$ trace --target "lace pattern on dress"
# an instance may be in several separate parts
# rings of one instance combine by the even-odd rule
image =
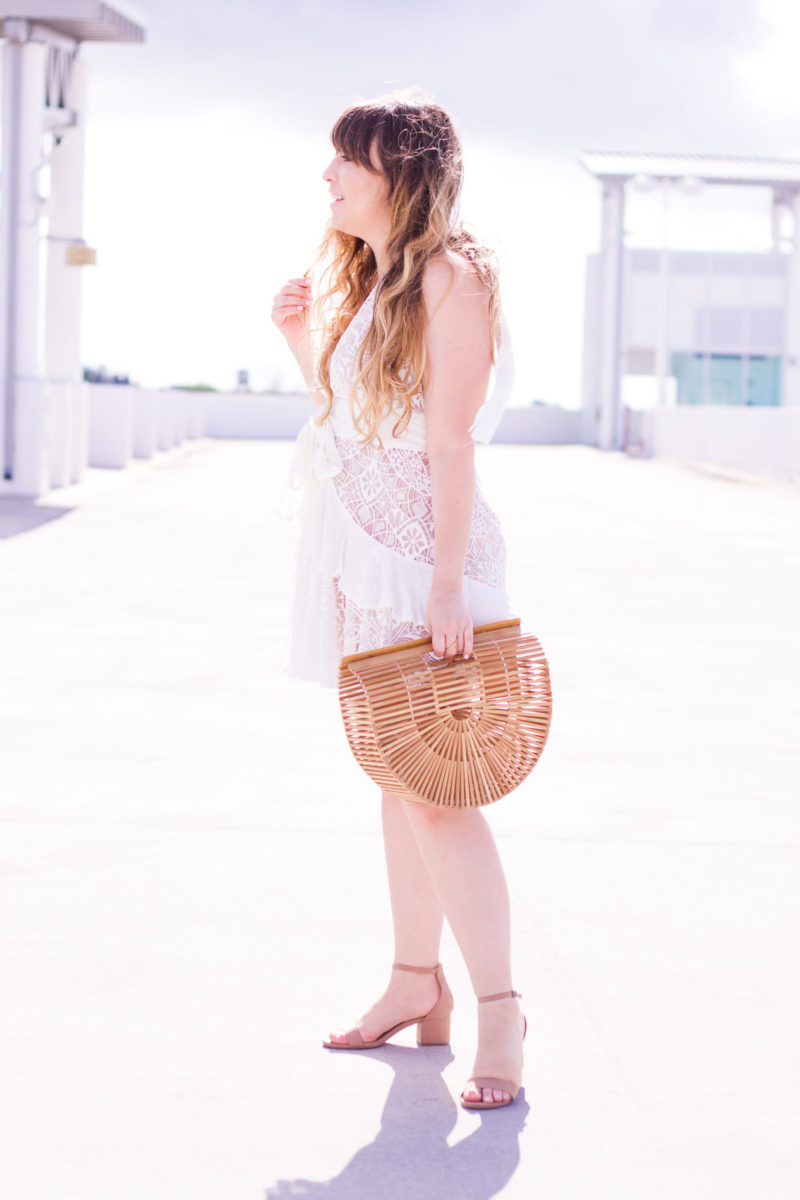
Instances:
[[[334,437],[344,470],[332,480],[339,498],[353,520],[374,540],[406,557],[432,565],[434,561],[434,529],[429,459],[424,452],[395,447],[383,450]],[[505,572],[505,544],[497,517],[485,501],[476,483],[472,523],[465,561],[465,575],[491,586],[503,586]]]
[[[399,621],[390,609],[368,609],[360,607],[344,594],[339,585],[339,581],[337,577],[333,581],[336,604],[337,638],[342,657],[380,647],[423,638],[430,636],[428,628],[410,621]]]

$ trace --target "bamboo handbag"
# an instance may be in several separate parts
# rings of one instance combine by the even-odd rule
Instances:
[[[497,800],[517,787],[530,773],[541,755],[550,727],[552,700],[548,663],[537,637],[522,633],[519,618],[475,627],[473,657],[436,658],[430,637],[342,658],[339,677],[339,699],[349,746],[362,768],[381,788],[432,805],[451,808],[477,807]]]

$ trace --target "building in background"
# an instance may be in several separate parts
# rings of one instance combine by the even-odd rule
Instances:
[[[729,405],[759,407],[800,406],[800,161],[595,152],[583,154],[581,162],[602,185],[602,235],[600,252],[588,257],[584,331],[583,440],[604,449],[623,449],[631,443],[631,412],[680,406]],[[676,250],[664,245],[651,249],[627,247],[624,239],[626,187],[672,189],[691,192],[707,185],[770,188],[772,195],[772,250],[765,253]]]

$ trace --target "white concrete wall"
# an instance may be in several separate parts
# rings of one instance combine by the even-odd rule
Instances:
[[[293,439],[314,409],[308,396],[264,396],[245,393],[213,393],[145,390],[121,385],[82,385],[89,394],[89,463],[94,466],[123,467],[135,457],[147,457],[200,436],[237,439]],[[656,407],[647,411],[625,410],[629,448],[649,456],[661,456],[681,461],[702,461],[779,478],[800,480],[800,408],[709,406]],[[498,443],[537,444],[579,444],[586,439],[586,412],[535,405],[506,410],[494,440]],[[51,486],[59,486],[53,464],[61,436],[52,397],[49,402]],[[73,439],[61,456],[71,460],[77,452]],[[32,420],[38,410],[32,405],[28,412]],[[69,423],[77,429],[75,417]]]
[[[526,407],[515,407],[506,409],[493,439],[495,443],[516,444],[573,444],[582,442],[583,413],[579,410],[570,410],[544,405],[533,405]]]
[[[646,411],[629,413],[630,442],[647,456],[661,456],[680,461],[708,462],[749,472],[800,482],[800,407],[762,407],[705,405],[672,407],[659,407]]]
[[[152,391],[129,385],[103,384],[87,384],[89,404],[88,457],[89,466],[119,468],[127,466],[133,458],[149,458],[158,451],[170,450],[188,440],[206,436],[206,394],[175,389]]]
[[[91,384],[90,389],[89,457],[89,465],[96,467],[123,468],[129,464],[133,456],[133,391],[129,386],[109,384]]]
[[[47,386],[49,401],[49,415],[46,444],[46,465],[49,488],[65,486],[80,480],[88,463],[89,415],[89,398],[86,383],[70,381],[56,382],[50,381]]]
[[[133,402],[133,453],[135,457],[147,459],[152,456],[158,448],[158,393],[136,389]]]
[[[208,395],[206,435],[211,437],[293,439],[314,410],[312,401],[306,395],[264,396],[236,393],[213,393]],[[511,408],[506,411],[493,440],[502,443],[572,443],[580,441],[581,413],[577,410],[565,410],[547,406],[533,405],[525,408]]]
[[[234,393],[207,393],[207,413],[206,436],[226,438],[245,438],[293,439],[314,410],[314,404],[307,395],[275,396]]]

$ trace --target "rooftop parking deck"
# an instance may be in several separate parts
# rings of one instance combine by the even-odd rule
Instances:
[[[800,486],[600,452],[583,446],[496,446],[478,452],[483,488],[506,528],[514,606],[543,642],[552,670],[555,712],[548,746],[528,782],[488,811],[511,882],[516,982],[528,1020],[524,1090],[512,1108],[480,1115],[457,1106],[474,1054],[475,1011],[464,966],[448,934],[442,957],[456,997],[452,1048],[416,1048],[413,1027],[375,1053],[324,1052],[320,1037],[362,1011],[384,984],[392,949],[376,790],[349,757],[333,693],[282,676],[293,530],[275,514],[293,448],[282,442],[202,441],[120,472],[92,470],[85,482],[34,502],[0,500],[2,820],[0,1157],[8,1200],[275,1200],[298,1196],[334,1200],[597,1200],[795,1200],[800,1186],[796,1136],[800,1110],[798,912],[800,885]]]

